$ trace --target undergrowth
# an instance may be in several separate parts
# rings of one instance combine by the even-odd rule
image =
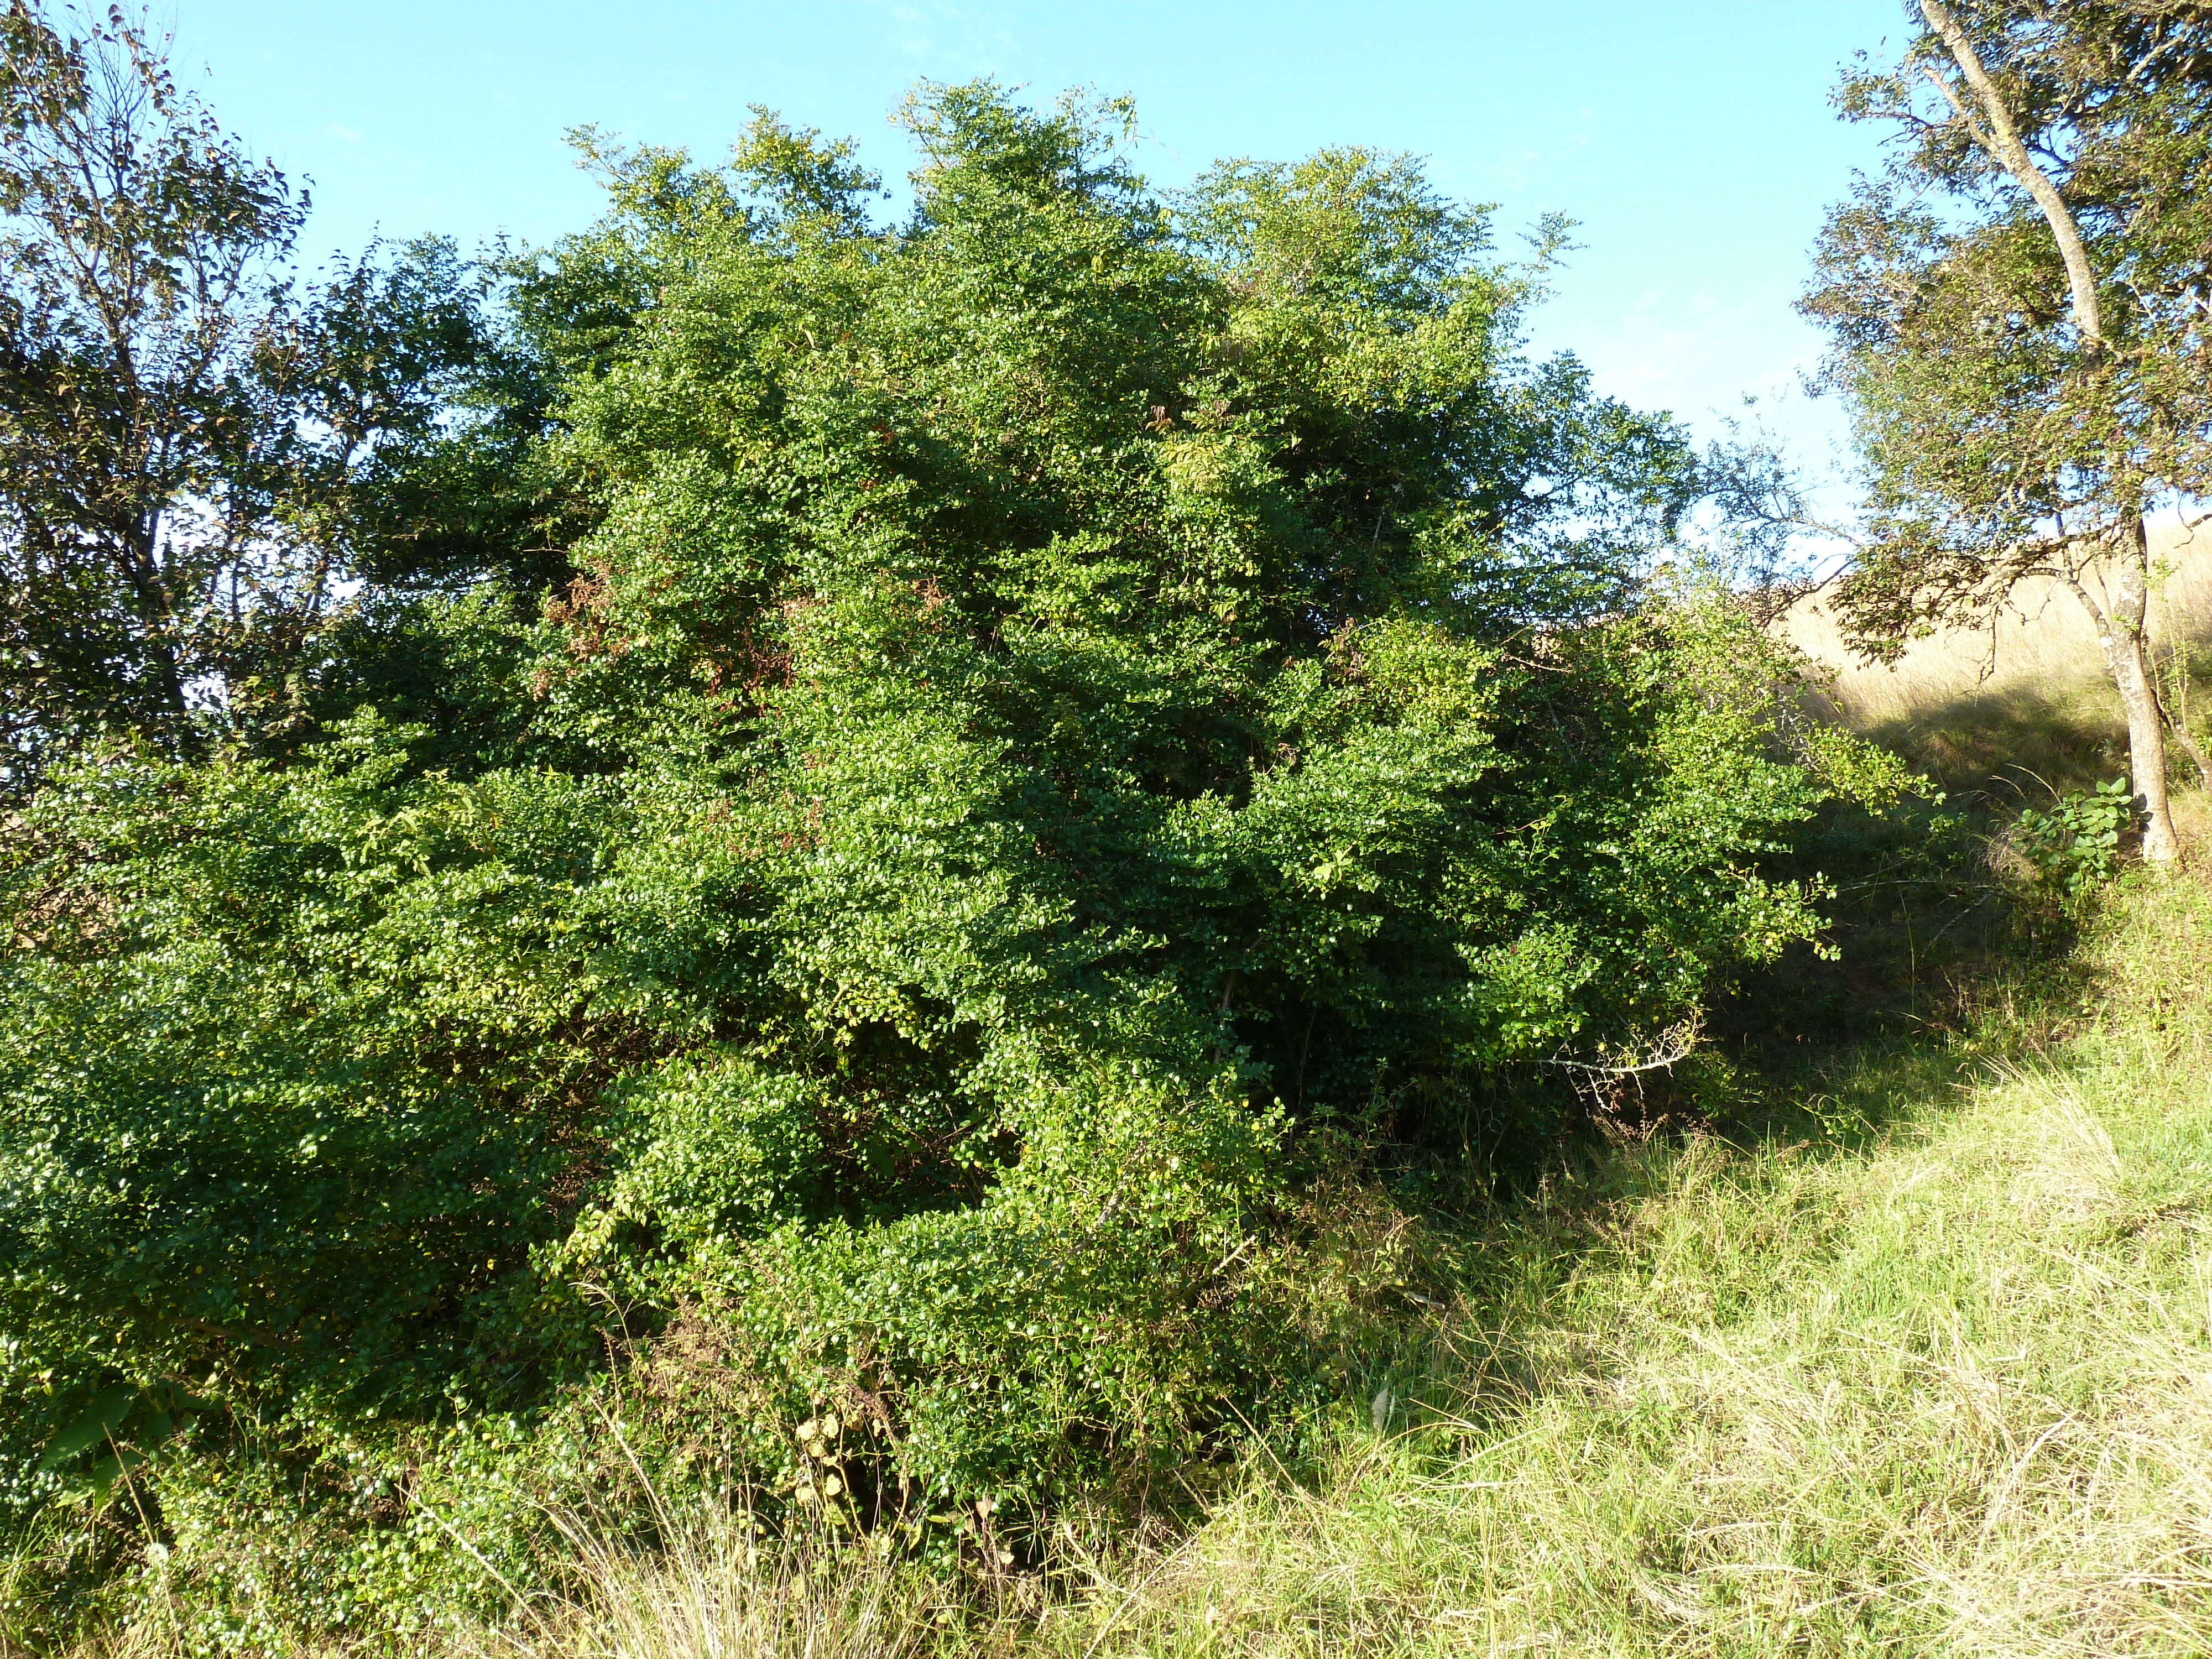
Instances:
[[[2123,885],[2087,922],[2069,957],[1972,985],[1947,1029],[1873,1041],[1812,1063],[1737,1128],[1622,1137],[1458,1236],[1405,1237],[1408,1316],[1347,1387],[1326,1444],[1304,1460],[1255,1449],[1194,1528],[1063,1518],[1031,1562],[975,1554],[965,1578],[926,1574],[870,1549],[763,1533],[744,1514],[664,1508],[650,1540],[572,1507],[550,1516],[574,1561],[568,1590],[492,1626],[441,1636],[448,1651],[635,1656],[933,1652],[1057,1655],[1777,1654],[2193,1655],[2212,1650],[2212,1004],[2198,967],[2212,941],[2212,890],[2188,877]],[[1344,1223],[1371,1259],[1385,1210]],[[155,1616],[120,1644],[156,1653],[170,1644]]]
[[[2077,981],[1995,991],[1961,1039],[1860,1054],[1805,1099],[1802,1131],[1741,1146],[1712,1136],[1627,1148],[1500,1226],[1468,1260],[1481,1273],[1441,1328],[1450,1356],[1438,1380],[1462,1396],[1407,1431],[1348,1441],[1317,1488],[1268,1481],[1062,1620],[1076,1649],[1138,1653],[2198,1654],[2212,1650],[2212,1104],[2203,1085],[2212,1024],[2197,965],[2212,937],[2212,903],[2191,886],[2126,895],[2085,945]]]

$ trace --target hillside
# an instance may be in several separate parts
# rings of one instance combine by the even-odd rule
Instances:
[[[2212,1011],[2197,965],[2212,927],[2203,887],[2124,896],[2068,975],[1990,988],[1975,1026],[1943,1042],[1863,1054],[1804,1086],[1799,1121],[1747,1146],[1707,1139],[1625,1149],[1500,1227],[1462,1305],[1438,1326],[1437,1379],[1462,1384],[1424,1429],[1348,1445],[1319,1492],[1263,1488],[1129,1583],[1109,1649],[1133,1652],[2200,1654],[2212,1649],[2212,1393],[2207,1387],[2212,1285],[2212,1094],[2205,1087]]]
[[[1992,629],[1948,630],[1909,643],[1895,664],[1865,663],[1850,650],[1825,589],[1799,599],[1784,615],[1780,632],[1831,678],[1814,702],[1820,714],[1897,749],[1953,786],[1989,790],[2005,803],[2048,799],[2043,784],[2063,790],[2099,782],[2125,771],[2125,727],[2118,695],[2108,680],[2093,627],[2075,596],[2046,578],[2022,581]],[[2191,727],[2201,731],[2209,704],[2200,683],[2212,666],[2212,525],[2189,529],[2172,520],[2154,526],[2151,629],[2154,649],[2170,676],[2186,665]]]
[[[1073,1506],[1016,1562],[968,1552],[951,1577],[814,1534],[758,1530],[747,1512],[707,1519],[634,1462],[605,1500],[571,1492],[546,1511],[567,1557],[564,1589],[527,1595],[512,1623],[418,1630],[424,1652],[671,1659],[773,1655],[1347,1656],[1426,1654],[2187,1656],[2212,1648],[2212,994],[2198,967],[2212,939],[2212,804],[2191,789],[2176,802],[2192,841],[2191,872],[2166,884],[2131,872],[2080,923],[2001,939],[1917,1026],[1733,1081],[1733,1106],[1565,1149],[1536,1188],[1444,1224],[1381,1193],[1337,1192],[1317,1299],[1390,1308],[1322,1419],[1247,1450],[1208,1490],[1162,1492],[1148,1523]],[[2107,763],[2090,639],[2056,600],[2001,630],[1997,672],[1981,679],[1970,640],[1923,641],[1894,670],[1840,663],[1827,703],[1832,717],[1998,781],[2026,732],[2050,756]],[[2164,598],[2165,639],[2212,635],[2212,548],[2178,548]],[[81,1657],[200,1651],[207,1636],[168,1616],[158,1567],[136,1621]],[[1800,648],[1832,661],[1832,625],[1809,605],[1790,620]],[[474,1532],[451,1498],[417,1500],[465,1552]]]
[[[596,207],[546,242],[399,235],[310,269],[309,193],[212,112],[145,15],[11,0],[0,18],[0,1659],[1161,1656],[2203,1654],[2212,1650],[2212,1176],[2203,952],[2212,925],[2212,532],[2136,537],[2140,505],[2211,495],[2212,9],[1962,9],[1918,0],[1903,58],[1846,72],[1839,112],[1905,125],[1889,171],[1827,214],[1796,309],[1826,331],[1865,485],[1853,612],[1903,655],[1868,666],[1818,593],[1792,611],[1726,579],[1796,523],[1797,472],[1756,427],[1707,446],[1538,325],[1575,222],[1457,196],[1458,162],[1360,142],[1154,169],[1133,100],[1075,88],[1045,102],[985,66],[897,97],[906,190],[865,144],[754,106],[726,148],[570,130]],[[1901,639],[1933,604],[2003,594],[2043,526],[2097,538],[2115,523],[2128,733],[2069,598],[2029,582],[1990,632]],[[2190,776],[2170,812],[2160,706]]]

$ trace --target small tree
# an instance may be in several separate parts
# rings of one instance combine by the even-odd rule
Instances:
[[[193,742],[195,708],[225,703],[231,686],[300,648],[343,571],[362,516],[353,502],[388,441],[434,427],[438,377],[473,355],[478,333],[462,265],[436,244],[411,250],[394,270],[365,258],[300,297],[287,263],[308,203],[270,162],[256,162],[168,70],[161,43],[118,10],[69,34],[33,0],[12,0],[0,14],[0,782],[21,790],[64,734],[88,728],[132,729],[171,747]]]
[[[1914,634],[1938,625],[1990,621],[2024,577],[2045,576],[2069,590],[2091,616],[2125,711],[2135,787],[2148,820],[2144,858],[2166,865],[2178,851],[2166,797],[2166,716],[2148,656],[2148,514],[2202,496],[2212,471],[2212,398],[2208,398],[2206,305],[2212,263],[2212,7],[2166,1],[1916,0],[1917,33],[1899,64],[1848,74],[1837,100],[1846,118],[1899,122],[1906,140],[1884,177],[1868,180],[1830,216],[1819,248],[1819,283],[1802,304],[1834,337],[1830,380],[1850,398],[1871,483],[1867,539],[1839,591],[1839,610],[1869,655],[1893,657]]]

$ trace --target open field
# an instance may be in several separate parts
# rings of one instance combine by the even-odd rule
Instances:
[[[1896,747],[1948,782],[2036,799],[2043,794],[2038,778],[2058,788],[2081,787],[2125,771],[2124,721],[2089,620],[2074,595],[2043,578],[2023,582],[1992,629],[1949,631],[1912,642],[1895,665],[1868,664],[1853,656],[1822,592],[1808,595],[1786,611],[1782,628],[1788,640],[1832,678],[1818,701],[1823,714]],[[2178,521],[2160,525],[2151,542],[2154,568],[2151,624],[2154,647],[2169,661],[2178,647],[2194,653],[2197,682],[2212,665],[2212,524],[2188,533]],[[2205,699],[2200,684],[2190,700],[2200,729]]]

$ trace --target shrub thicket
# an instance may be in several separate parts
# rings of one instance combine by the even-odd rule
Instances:
[[[661,1422],[666,1455],[744,1480],[755,1503],[852,1506],[869,1525],[1031,1512],[1075,1490],[1136,1486],[1328,1386],[1331,1343],[1297,1256],[1300,1191],[1386,1142],[1501,1162],[1559,1132],[1577,1098],[1554,1060],[1632,1061],[1739,972],[1816,932],[1815,890],[1771,862],[1821,799],[1893,781],[1841,738],[1784,738],[1772,689],[1787,667],[1718,597],[1638,580],[1692,485],[1680,434],[1595,395],[1571,360],[1528,363],[1516,332],[1540,275],[1491,256],[1484,216],[1437,198],[1411,163],[1356,151],[1222,167],[1169,199],[1127,170],[1097,109],[1032,113],[986,86],[927,90],[908,113],[924,155],[909,220],[880,229],[848,153],[762,118],[725,169],[659,151],[599,151],[611,196],[600,226],[507,273],[514,383],[560,387],[532,476],[561,479],[574,576],[526,623],[488,592],[373,593],[312,672],[314,740],[183,764],[118,748],[64,768],[7,830],[0,989],[0,1175],[9,1522],[108,1510],[170,1546],[168,1573],[240,1584],[216,1521],[284,1514],[283,1573],[318,1574],[319,1618],[422,1585],[425,1492],[465,1490],[469,1555],[497,1557],[532,1487],[589,1464],[592,1400]]]

